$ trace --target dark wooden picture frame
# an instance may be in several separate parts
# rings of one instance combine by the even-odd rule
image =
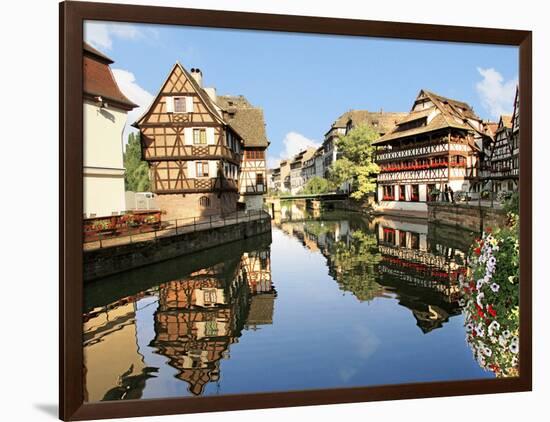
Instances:
[[[60,81],[60,147],[59,151],[60,225],[60,305],[59,382],[60,418],[64,420],[76,420],[279,407],[462,395],[528,391],[532,389],[532,194],[531,190],[532,116],[532,32],[526,31],[341,19],[234,12],[176,8],[76,2],[60,3]],[[506,45],[519,47],[519,91],[521,107],[520,200],[521,217],[520,238],[520,299],[521,319],[520,376],[515,378],[421,383],[354,388],[347,388],[172,399],[139,400],[122,402],[83,403],[82,299],[83,295],[82,217],[83,189],[83,123],[82,108],[83,94],[82,49],[84,20],[96,20],[139,23],[174,24],[208,27],[341,35]]]

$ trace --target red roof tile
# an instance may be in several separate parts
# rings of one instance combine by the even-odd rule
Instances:
[[[113,106],[121,106],[125,109],[132,109],[138,106],[128,99],[120,90],[115,80],[107,61],[109,59],[97,50],[90,51],[90,46],[85,45],[83,60],[83,65],[84,93],[93,96],[101,96],[104,100],[111,101]]]

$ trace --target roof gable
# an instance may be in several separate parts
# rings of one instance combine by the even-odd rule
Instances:
[[[475,131],[483,135],[487,135],[482,127],[482,121],[473,111],[473,110],[467,103],[444,97],[424,89],[421,89],[414,102],[410,113],[397,125],[390,131],[373,143],[380,144],[391,140],[409,136],[413,136],[445,128],[451,128]]]
[[[154,109],[158,112],[166,112],[164,106],[160,101],[166,96],[172,96],[177,94],[186,95],[192,95],[197,97],[214,120],[221,124],[225,124],[218,107],[215,106],[206,92],[197,83],[188,71],[178,62],[176,62],[169,73],[156,96],[144,113],[134,124],[135,127],[139,127],[139,125],[150,122],[150,118]]]

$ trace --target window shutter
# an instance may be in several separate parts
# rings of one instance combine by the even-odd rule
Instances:
[[[196,166],[195,161],[187,161],[187,177],[190,178],[195,178],[196,176]]]
[[[207,144],[212,145],[216,144],[215,143],[215,132],[213,127],[209,127],[207,128],[206,129],[206,134]]]
[[[193,143],[193,128],[191,127],[185,127],[184,130],[184,141],[185,145],[192,145]]]
[[[217,177],[217,171],[218,163],[215,161],[208,161],[209,165],[209,177],[213,178]]]
[[[194,112],[193,107],[193,97],[191,96],[187,96],[186,98],[185,96],[186,102],[186,112],[188,113],[192,113]]]
[[[174,111],[174,98],[170,96],[166,96],[168,97],[165,97],[166,107],[166,111],[169,113],[173,113]]]

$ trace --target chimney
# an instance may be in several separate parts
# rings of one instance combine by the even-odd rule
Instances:
[[[213,87],[206,87],[208,88],[204,88],[204,90],[208,95],[213,102],[217,102],[217,98],[216,89]]]
[[[198,68],[192,68],[191,71],[191,75],[199,86],[200,87],[202,88],[202,73],[200,69]]]

